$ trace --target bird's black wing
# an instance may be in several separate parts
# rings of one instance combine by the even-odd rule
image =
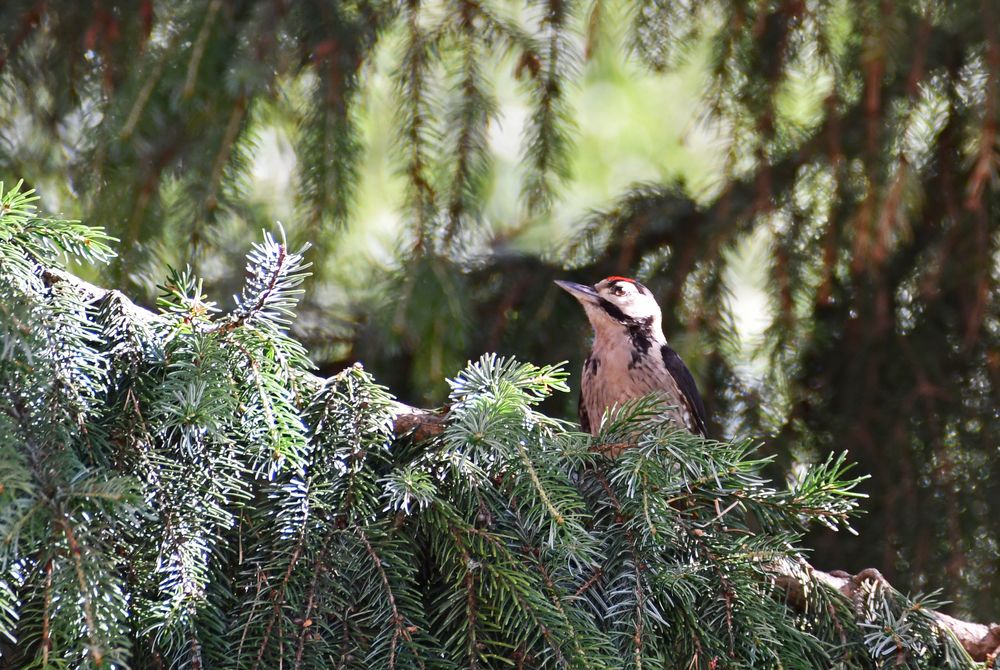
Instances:
[[[667,345],[662,345],[661,353],[665,367],[674,380],[682,394],[690,412],[693,415],[696,427],[702,436],[707,436],[706,414],[702,399],[690,371],[675,351]]]

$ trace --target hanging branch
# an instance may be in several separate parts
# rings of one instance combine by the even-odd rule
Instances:
[[[525,157],[530,169],[525,178],[522,194],[529,215],[546,211],[553,200],[556,183],[568,176],[568,156],[571,145],[570,130],[571,124],[565,90],[573,74],[573,56],[569,44],[569,32],[566,27],[572,8],[572,0],[548,0],[542,3],[543,12],[541,26],[546,43],[544,58],[541,62],[530,52],[524,52],[521,61],[531,75],[535,85],[531,90],[535,105],[534,113],[529,120],[524,139]]]
[[[428,147],[433,136],[429,121],[432,115],[428,93],[429,63],[431,45],[427,34],[420,25],[421,15],[421,0],[408,0],[403,7],[403,14],[406,26],[402,60],[396,76],[400,102],[398,109],[401,142],[399,149],[404,155],[404,172],[407,182],[407,201],[417,237],[416,247],[418,252],[424,250],[431,233],[436,196],[431,180],[429,165]]]
[[[452,114],[452,124],[457,128],[452,153],[455,157],[449,188],[444,235],[445,248],[449,247],[470,218],[478,215],[479,192],[489,164],[487,149],[486,125],[496,112],[496,103],[486,89],[487,83],[482,72],[481,40],[478,33],[481,21],[477,4],[469,0],[461,0],[453,10],[461,64],[457,86],[460,98]]]
[[[337,56],[329,51],[333,46],[321,44],[316,47],[317,80],[311,96],[309,111],[302,120],[296,143],[296,151],[301,157],[299,176],[300,185],[298,207],[302,220],[306,222],[310,239],[327,240],[331,236],[324,232],[327,220],[338,227],[346,222],[358,176],[356,163],[360,150],[360,142],[357,129],[349,112],[349,104],[356,92],[355,72],[344,72]]]
[[[307,239],[323,244],[330,242],[329,227],[341,227],[346,223],[357,190],[358,162],[362,147],[354,111],[360,83],[359,72],[375,42],[377,33],[391,17],[382,15],[363,3],[355,12],[349,3],[326,3],[323,11],[313,14],[310,3],[290,3],[303,21],[299,58],[304,70],[309,67],[315,78],[294,144],[299,159],[297,207],[307,230]]]

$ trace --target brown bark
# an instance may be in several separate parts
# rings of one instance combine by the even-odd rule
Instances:
[[[394,419],[394,432],[397,437],[409,437],[417,441],[422,441],[442,433],[446,425],[447,417],[445,413],[411,407],[398,402],[395,408],[396,412]]]
[[[800,565],[775,566],[775,581],[778,586],[786,591],[789,604],[800,609],[805,606],[805,593],[802,578],[803,571],[820,583],[839,592],[853,602],[858,597],[863,584],[868,581],[879,582],[888,588],[892,588],[879,571],[873,568],[868,568],[854,575],[841,571],[825,572],[816,570],[803,560]],[[983,624],[963,621],[931,609],[929,613],[944,630],[950,631],[974,660],[980,662],[987,662],[989,668],[1000,653],[1000,625],[995,623]]]

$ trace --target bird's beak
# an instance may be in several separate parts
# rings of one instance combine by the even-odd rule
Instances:
[[[573,282],[558,280],[554,280],[557,285],[568,292],[579,301],[584,304],[588,303],[595,304],[598,302],[598,295],[593,287]]]

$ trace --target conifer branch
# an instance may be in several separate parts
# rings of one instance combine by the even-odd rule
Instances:
[[[403,625],[405,620],[398,608],[395,595],[384,566],[383,561],[375,550],[363,529],[358,526],[356,533],[362,543],[376,570],[387,598],[391,614],[389,623],[393,628],[393,634],[391,639],[388,666],[391,670],[395,669],[397,656],[397,647],[400,641],[409,641],[409,635]]]
[[[326,557],[325,551],[313,562],[312,578],[307,591],[307,604],[302,616],[301,630],[298,637],[298,643],[295,656],[295,668],[301,667],[302,660],[306,639],[311,634],[310,628],[312,623],[311,616],[315,602],[320,572],[324,569],[323,561]]]
[[[875,571],[867,571],[851,576],[836,572],[829,573],[813,569],[803,562],[800,567],[778,564],[771,569],[776,585],[787,594],[789,602],[799,607],[805,607],[807,588],[803,579],[804,574],[819,584],[849,600],[856,597],[862,584],[868,581],[880,579]],[[983,661],[1000,650],[1000,626],[963,621],[934,610],[927,610],[935,625],[955,638],[974,660]],[[448,412],[426,410],[395,403],[391,409],[395,433],[401,438],[427,440],[444,433]],[[116,292],[108,291],[87,283],[63,271],[45,270],[42,277],[49,285],[62,284],[79,293],[81,301],[97,303],[113,297],[124,311],[154,329],[162,318],[135,305]],[[560,655],[559,645],[550,639],[552,633],[530,603],[511,585],[513,596],[527,615],[534,619],[555,653]],[[602,576],[600,570],[591,575],[576,591],[580,596]],[[615,499],[609,483],[605,482],[609,494]],[[492,543],[490,535],[476,532]],[[321,384],[322,380],[316,379],[315,384]],[[278,605],[272,599],[272,606]]]
[[[772,566],[776,584],[784,590],[790,603],[800,609],[806,608],[808,583],[802,579],[803,573],[820,584],[843,595],[852,605],[860,596],[862,587],[867,582],[873,582],[892,592],[892,587],[877,569],[868,568],[854,575],[841,571],[826,572],[815,569],[803,560],[797,565],[779,564]],[[1000,624],[982,624],[964,621],[934,610],[926,611],[942,629],[952,634],[974,661],[987,662],[992,658],[1000,657]]]
[[[455,83],[459,98],[451,113],[452,123],[456,128],[450,153],[455,157],[450,179],[443,240],[445,248],[450,247],[468,223],[478,215],[477,205],[479,191],[489,163],[487,148],[486,125],[496,112],[496,103],[486,88],[487,82],[482,71],[483,56],[478,31],[483,20],[480,16],[479,3],[468,0],[457,0],[452,11],[460,62]]]
[[[197,80],[198,71],[215,18],[222,5],[222,0],[211,0],[206,12],[204,19],[192,48],[190,58],[186,72],[183,89],[183,95],[186,99],[193,94]]]
[[[52,585],[53,559],[50,557],[45,563],[44,569],[45,573],[44,595],[42,613],[42,629],[40,639],[40,644],[42,648],[42,658],[43,668],[48,662],[48,658],[52,644],[50,639],[51,625]]]
[[[89,641],[89,651],[93,656],[98,667],[102,664],[103,650],[97,639],[97,625],[91,593],[84,570],[82,559],[82,550],[74,534],[71,521],[60,513],[57,524],[62,528],[72,560],[79,590],[79,594],[82,604],[87,634]]]
[[[541,0],[539,9],[541,13],[540,30],[544,44],[544,56],[540,59],[533,50],[523,52],[522,61],[531,75],[534,86],[531,90],[535,108],[526,128],[524,155],[530,166],[530,171],[523,182],[522,195],[529,215],[545,212],[553,201],[557,184],[568,176],[568,156],[571,143],[571,123],[568,112],[565,89],[572,73],[574,56],[571,51],[566,26],[575,5],[574,0]]]

